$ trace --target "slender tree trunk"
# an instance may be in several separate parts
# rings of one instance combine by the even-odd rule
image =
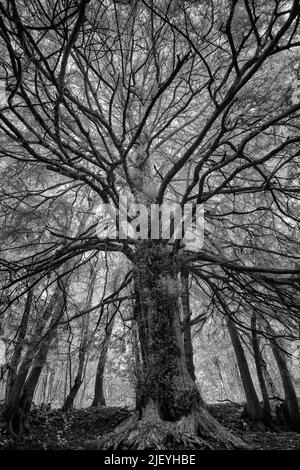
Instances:
[[[70,411],[74,405],[74,401],[82,383],[83,372],[84,368],[85,357],[87,345],[87,337],[84,331],[79,349],[78,368],[76,376],[74,382],[68,395],[62,407],[62,411]]]
[[[109,312],[107,318],[107,324],[105,328],[105,336],[101,344],[99,358],[97,366],[95,385],[94,392],[94,396],[92,404],[93,407],[106,406],[105,400],[103,383],[107,353],[113,329],[114,322],[117,309],[116,307],[109,307]]]
[[[271,334],[273,338],[270,342],[273,354],[277,364],[280,374],[285,394],[285,402],[283,406],[283,412],[286,423],[291,429],[295,431],[300,432],[300,417],[299,406],[297,397],[292,381],[291,377],[284,354],[284,350],[280,340],[276,338],[276,334],[272,328],[269,325],[267,329],[270,335]]]
[[[49,372],[48,367],[44,377],[44,381],[43,386],[41,392],[41,400],[42,404],[45,404],[46,400],[47,392],[47,388]]]
[[[261,353],[258,334],[257,333],[257,329],[256,316],[254,313],[251,320],[251,331],[253,351],[257,374],[259,382],[263,400],[262,421],[269,428],[274,431],[279,431],[279,428],[276,427],[273,420],[272,415],[268,393],[267,387],[264,375],[263,366],[263,359]]]
[[[81,390],[81,394],[79,403],[79,407],[82,408],[84,407],[84,399],[87,386],[87,381],[84,375],[83,380],[83,386]]]
[[[261,355],[261,362],[264,375],[269,396],[275,398],[275,397],[279,397],[281,393],[280,392],[276,386],[268,368],[267,364],[264,358],[263,359],[263,355]]]
[[[132,369],[132,373],[130,377],[132,385],[136,388],[137,384],[141,379],[142,375],[142,363],[140,346],[139,341],[138,331],[136,321],[133,320],[131,325],[132,329],[132,340],[131,338],[133,358],[132,365],[133,365]],[[133,305],[134,318],[136,318],[136,309],[137,307],[135,302]],[[136,396],[136,410],[139,410],[138,396]],[[135,294],[135,298],[137,297]]]
[[[251,320],[251,328],[252,344],[256,369],[262,395],[264,407],[264,411],[271,417],[271,410],[270,405],[267,388],[263,373],[262,362],[259,340],[257,333],[256,316],[254,313]]]
[[[236,385],[238,389],[239,398],[237,399],[241,402],[244,396],[244,391],[243,386],[241,382],[241,379],[238,366],[236,362],[233,362],[231,370],[231,372],[234,382]],[[231,393],[231,390],[230,391]]]
[[[246,413],[250,420],[256,421],[261,420],[262,416],[262,411],[254,386],[251,376],[249,368],[243,348],[240,339],[238,331],[234,322],[228,317],[226,317],[227,326],[236,356],[237,362],[241,377],[246,398]]]
[[[24,344],[24,340],[27,332],[28,322],[30,313],[33,294],[32,289],[29,289],[26,300],[25,305],[24,311],[19,329],[15,346],[13,354],[8,367],[8,373],[7,378],[5,395],[7,399],[16,377],[17,371],[21,356]]]
[[[142,355],[143,373],[137,384],[137,391],[139,408],[136,413],[119,425],[113,433],[102,439],[103,448],[141,449],[212,448],[205,439],[220,441],[225,446],[243,446],[242,442],[219,424],[209,413],[201,398],[198,390],[187,369],[180,322],[180,315],[178,298],[181,284],[179,277],[177,258],[166,249],[162,243],[149,241],[141,243],[134,258],[135,290],[138,295],[137,322]]]
[[[220,361],[218,357],[216,356],[215,355],[212,359],[212,361],[217,370],[220,379],[221,391],[221,399],[223,399],[223,393],[226,397],[227,395],[227,394],[225,390],[224,381],[222,373],[222,369]],[[216,384],[217,388],[219,385],[220,384]],[[239,379],[240,381],[240,376]]]
[[[50,369],[50,372],[48,382],[47,398],[46,403],[50,405],[50,406],[52,405],[53,393],[53,385],[55,381],[56,374],[55,365],[52,365]]]
[[[184,348],[187,367],[189,373],[194,382],[196,380],[195,373],[194,359],[192,339],[191,326],[190,324],[191,316],[189,297],[189,274],[183,269],[181,279],[182,277],[182,294],[181,298],[183,317],[183,330]]]
[[[85,359],[88,343],[89,321],[90,317],[88,313],[83,319],[82,330],[82,334],[79,349],[78,364],[78,368],[76,376],[73,384],[68,395],[67,396],[62,407],[62,411],[69,411],[73,408],[75,399],[79,390],[83,380]],[[86,307],[88,310],[91,306],[93,297],[96,278],[96,266],[98,261],[97,257],[95,263],[91,267],[88,291],[86,301]],[[70,374],[70,381],[71,379],[71,372]]]

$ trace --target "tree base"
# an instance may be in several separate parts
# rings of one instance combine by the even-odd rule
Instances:
[[[280,427],[285,430],[288,431],[296,432],[300,433],[300,419],[299,415],[295,417],[291,415],[288,409],[287,403],[283,401],[283,403],[277,406],[276,409],[276,415],[277,421]]]
[[[99,441],[99,448],[114,450],[120,449],[125,450],[191,450],[196,449],[201,450],[208,449],[210,450],[223,448],[228,449],[249,449],[249,446],[239,438],[234,435],[215,420],[204,407],[200,407],[195,411],[175,422],[165,421],[159,417],[158,411],[154,404],[150,403],[143,411],[142,418],[137,412],[117,426],[114,431],[107,435]]]
[[[0,418],[0,424],[1,428],[6,428],[9,436],[17,440],[21,435],[23,439],[24,437],[30,435],[29,416],[30,411],[27,407],[18,405],[18,407],[6,406],[2,411]]]
[[[273,419],[271,414],[267,411],[263,409],[262,409],[260,414],[258,417],[254,418],[248,412],[246,407],[245,406],[241,415],[241,419],[245,421],[251,431],[258,431],[262,432],[267,431],[278,432],[282,431],[280,429],[275,423]]]

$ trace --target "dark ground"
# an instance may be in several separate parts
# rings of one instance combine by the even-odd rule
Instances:
[[[102,407],[97,410],[91,408],[82,410],[74,410],[68,414],[59,410],[52,410],[45,406],[43,407],[36,407],[32,410],[30,423],[32,432],[31,437],[14,441],[8,437],[5,431],[0,431],[0,450],[6,449],[31,450],[91,450],[98,449],[96,438],[113,430],[116,425],[129,416],[130,412],[126,409],[114,407]],[[284,431],[277,433],[269,431],[260,426],[252,427],[245,421],[241,417],[243,407],[229,403],[223,403],[209,406],[210,412],[223,424],[234,431],[255,449],[262,450],[300,450],[300,434]]]

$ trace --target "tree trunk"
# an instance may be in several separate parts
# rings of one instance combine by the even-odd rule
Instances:
[[[92,404],[93,407],[106,406],[103,383],[107,353],[113,329],[114,322],[117,309],[116,307],[109,307],[109,312],[107,316],[107,324],[105,328],[105,336],[101,344],[99,358],[97,366],[95,385],[94,392],[94,396]]]
[[[246,358],[235,323],[228,317],[226,317],[227,326],[235,353],[241,377],[246,398],[246,414],[249,419],[253,421],[261,420],[262,416],[262,411],[254,386],[251,376]]]
[[[36,357],[31,370],[25,383],[21,397],[19,401],[17,410],[14,416],[14,428],[17,429],[18,434],[29,433],[30,429],[29,424],[29,416],[35,390],[47,357],[47,355],[52,339],[49,334],[49,339],[42,344]]]
[[[52,403],[52,399],[56,398],[54,397],[53,396],[53,392],[54,386],[53,386],[55,379],[56,375],[55,364],[53,365],[51,365],[49,377],[48,382],[48,386],[46,403],[50,405],[50,407]]]
[[[256,316],[254,313],[251,320],[251,328],[252,344],[254,357],[258,379],[259,382],[263,400],[262,421],[266,426],[275,431],[280,431],[275,425],[273,421],[270,404],[267,387],[263,371],[263,361],[260,349],[259,338],[257,332]]]
[[[257,374],[263,399],[264,409],[271,416],[271,411],[268,393],[263,373],[261,353],[260,350],[259,339],[257,334],[256,323],[256,315],[254,314],[251,320],[251,329],[252,345]]]
[[[215,356],[211,358],[213,364],[216,368],[220,379],[221,393],[221,399],[223,399],[223,394],[228,398],[227,394],[225,390],[224,381],[222,373],[222,367],[219,358],[216,356]],[[215,383],[215,386],[217,387],[220,385],[217,383]],[[237,378],[240,380],[240,377]]]
[[[13,384],[6,399],[1,415],[1,419],[5,422],[7,429],[10,435],[14,435],[19,433],[18,414],[18,406],[22,393],[28,372],[30,366],[25,362],[23,362],[20,367],[16,376]],[[16,414],[16,420],[14,418]]]
[[[177,267],[180,261],[164,247],[163,243],[141,242],[134,261],[135,283],[135,290],[138,294],[138,307],[136,311],[142,357],[143,373],[137,384],[137,412],[118,426],[115,431],[102,439],[101,446],[105,448],[124,449],[154,449],[213,448],[206,439],[221,443],[222,446],[231,446],[242,447],[243,443],[224,428],[210,415],[201,398],[198,390],[187,369],[181,330],[178,296],[180,295],[181,285]]]
[[[9,395],[10,391],[12,387],[17,374],[17,370],[20,360],[23,348],[24,342],[25,337],[27,332],[28,322],[31,308],[32,298],[33,294],[32,289],[29,289],[26,300],[25,305],[24,311],[19,329],[15,346],[13,354],[8,367],[8,372],[6,386],[5,394],[6,400]]]
[[[68,395],[62,407],[62,411],[68,412],[73,409],[74,405],[74,401],[76,397],[82,383],[82,372],[81,367],[77,373],[74,382]]]
[[[49,372],[48,367],[45,373],[43,385],[41,388],[41,397],[40,402],[43,406],[46,403],[47,389],[48,380]]]
[[[69,393],[65,399],[64,403],[62,407],[62,411],[69,411],[74,408],[74,403],[75,399],[83,381],[84,371],[85,358],[87,350],[88,342],[89,322],[90,318],[89,313],[83,317],[82,334],[80,343],[78,361],[78,370],[74,382],[73,386],[71,388]],[[96,278],[97,273],[95,269],[98,261],[97,257],[95,261],[91,266],[91,269],[88,287],[88,291],[86,301],[86,309],[91,308]],[[72,375],[70,370],[70,382],[71,380],[71,375]]]
[[[294,431],[300,432],[300,417],[299,406],[297,397],[288,368],[284,354],[284,350],[279,339],[276,338],[276,334],[272,328],[268,325],[267,331],[271,334],[273,338],[270,342],[273,354],[279,369],[280,374],[285,394],[285,402],[283,405],[283,413],[286,426],[287,425]]]
[[[79,348],[78,369],[74,382],[74,383],[62,407],[62,411],[69,411],[73,408],[75,399],[79,390],[83,380],[82,381],[84,366],[85,358],[87,343],[87,338],[85,332]]]
[[[190,323],[191,317],[190,305],[189,300],[189,274],[184,270],[181,275],[182,281],[182,294],[181,298],[183,317],[183,332],[184,348],[187,367],[189,373],[194,382],[196,379],[195,372],[194,359],[192,339],[191,327]]]
[[[278,397],[281,395],[280,391],[276,385],[271,375],[267,364],[262,354],[261,355],[261,363],[265,379],[268,392],[268,395],[273,398]]]

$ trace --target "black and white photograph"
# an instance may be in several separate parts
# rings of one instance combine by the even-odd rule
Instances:
[[[280,454],[293,455],[300,447],[300,0],[0,0],[0,455],[41,456],[46,465],[48,455],[95,455],[99,465],[123,468],[186,466],[207,470],[203,459],[206,454],[227,456]]]

